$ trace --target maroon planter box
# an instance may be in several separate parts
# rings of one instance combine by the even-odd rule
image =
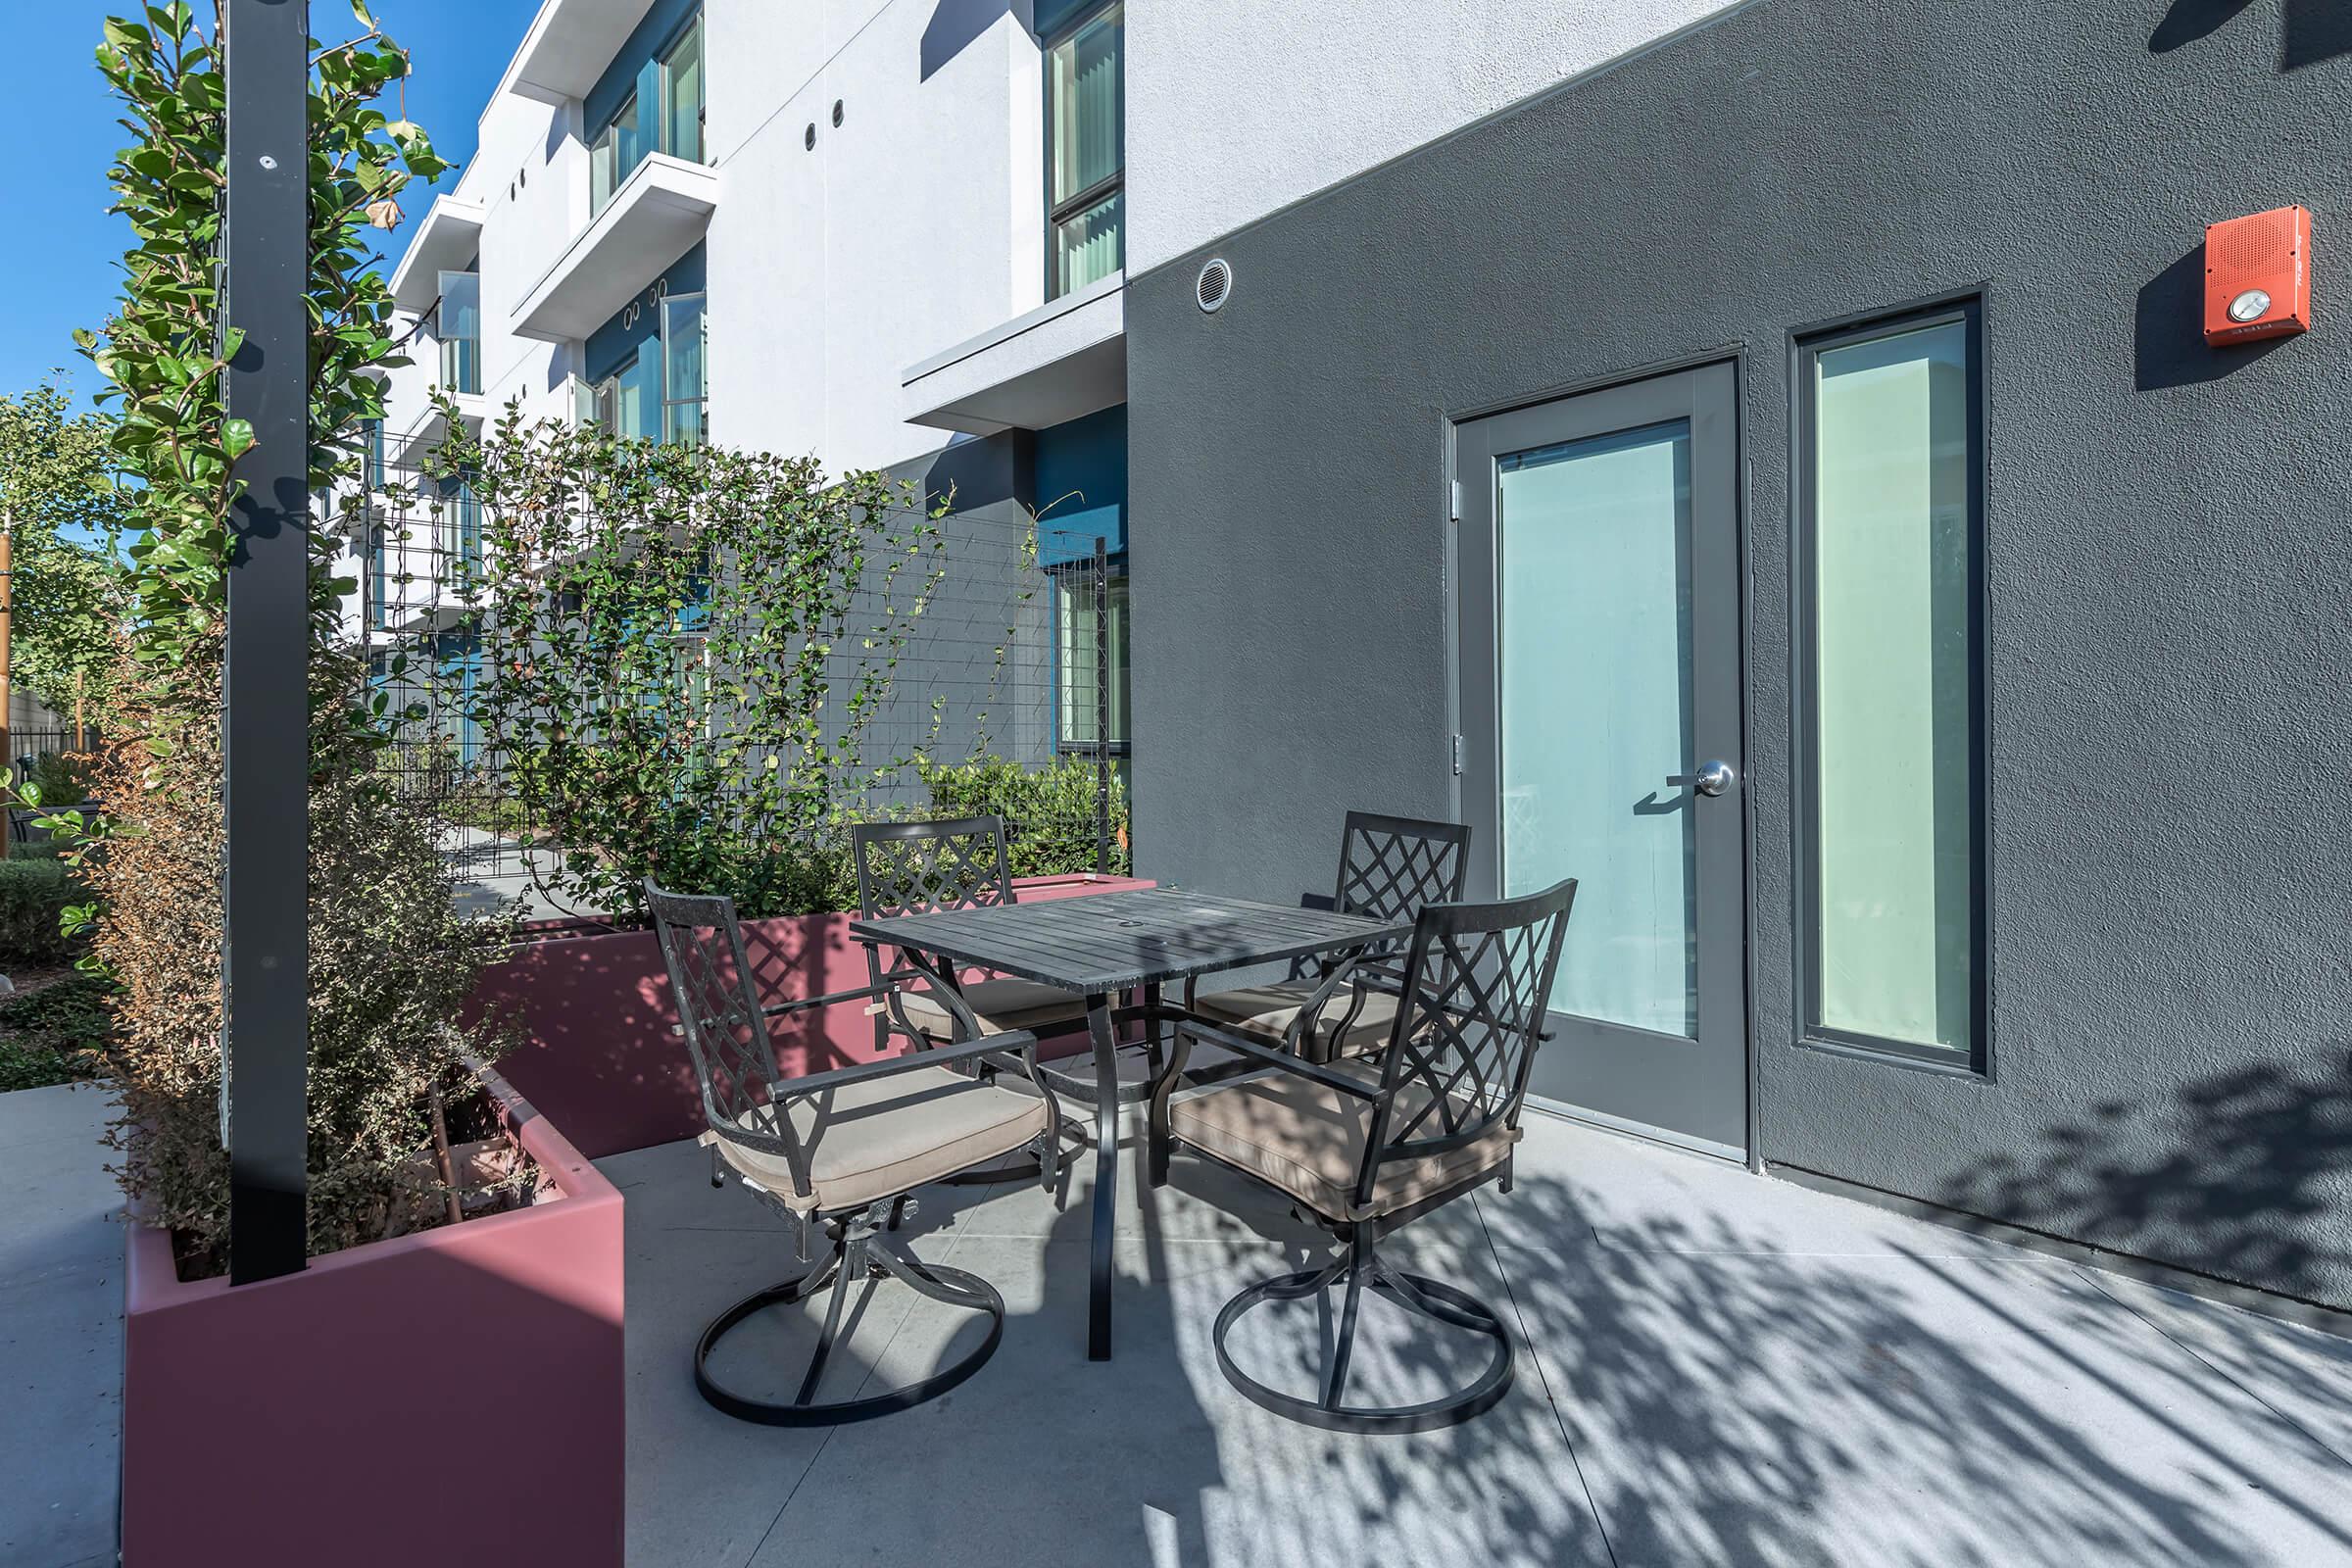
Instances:
[[[527,1034],[524,1043],[501,1061],[501,1071],[592,1158],[696,1136],[707,1126],[690,1058],[674,1028],[677,1018],[657,938],[651,931],[612,932],[573,925],[545,928],[486,971],[473,999],[477,1004],[504,1006]],[[852,989],[868,981],[864,950],[848,934],[849,913],[827,913],[744,922],[745,941],[762,996],[775,1003]],[[874,1055],[873,1020],[859,1005],[848,1004],[783,1023],[775,1035],[780,1069],[789,1076],[849,1064]],[[1017,881],[1021,900],[1042,901],[1153,886],[1151,881],[1082,873]]]
[[[616,1568],[622,1562],[624,1476],[623,1244],[621,1197],[560,1133],[493,1074],[485,1078],[520,1142],[562,1195],[546,1202],[319,1256],[301,1274],[233,1288],[222,1277],[185,1284],[176,1277],[168,1232],[134,1225],[127,1236],[121,1542],[126,1568],[180,1568],[330,1562],[342,1568],[468,1562]]]

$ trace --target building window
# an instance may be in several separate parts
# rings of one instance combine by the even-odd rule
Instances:
[[[466,626],[440,631],[430,639],[436,667],[436,691],[445,695],[437,705],[433,727],[436,734],[450,745],[459,766],[469,766],[477,760],[482,749],[482,733],[474,711],[482,659],[480,632],[475,627]]]
[[[364,490],[370,494],[384,490],[386,483],[386,440],[385,421],[381,418],[371,418],[364,421],[365,452],[363,483]]]
[[[482,390],[480,337],[480,280],[477,272],[466,271],[444,271],[439,274],[440,297],[435,318],[435,335],[439,342],[440,362],[439,387],[446,392],[476,395]]]
[[[580,418],[617,437],[698,444],[707,434],[706,342],[705,294],[698,292],[661,299],[658,330],[641,341],[616,370],[585,388],[580,401]]]
[[[663,369],[662,439],[671,443],[698,444],[707,438],[707,414],[705,367],[707,332],[704,293],[665,297],[661,304],[662,317],[660,329]]]
[[[1806,612],[1802,651],[1806,1023],[1811,1038],[1982,1067],[1985,1051],[1981,330],[1975,305],[1809,340],[1800,346],[1800,579]]]
[[[1048,298],[1058,298],[1123,268],[1123,5],[1115,3],[1093,10],[1047,47],[1049,260]]]
[[[1122,573],[1108,576],[1103,604],[1099,612],[1092,570],[1055,573],[1055,659],[1057,673],[1057,744],[1064,750],[1091,751],[1103,739],[1115,750],[1126,751],[1131,741],[1129,718],[1129,581]],[[1108,714],[1107,734],[1098,726],[1106,687]],[[1098,652],[1106,638],[1107,644],[1107,681]]]
[[[703,25],[699,13],[676,34],[670,44],[640,70],[635,87],[598,130],[591,142],[591,210],[597,215],[650,154],[658,152],[698,164],[705,160],[705,96]]]
[[[444,499],[440,521],[442,562],[441,578],[462,591],[477,576],[481,559],[481,508],[471,488],[461,481]]]
[[[389,545],[387,530],[381,526],[372,526],[368,535],[368,626],[377,631],[387,627],[389,619],[389,571],[388,566]]]

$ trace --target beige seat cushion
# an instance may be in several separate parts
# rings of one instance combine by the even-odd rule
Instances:
[[[1198,996],[1195,1010],[1233,1025],[1237,1031],[1277,1044],[1317,989],[1313,984],[1279,983]],[[1351,1001],[1345,987],[1326,1004],[1316,1025],[1320,1056],[1373,1054],[1386,1046],[1392,1031],[1399,999],[1387,992],[1367,988],[1362,1007],[1341,1042],[1333,1044]]]
[[[1278,1071],[1231,1083],[1171,1103],[1168,1121],[1174,1136],[1200,1152],[1263,1179],[1334,1221],[1363,1219],[1397,1211],[1499,1165],[1519,1137],[1516,1129],[1499,1126],[1463,1148],[1383,1166],[1370,1204],[1355,1204],[1354,1190],[1374,1113],[1374,1104],[1291,1073]],[[1430,1101],[1427,1091],[1409,1084],[1397,1093],[1399,1121]],[[1372,1086],[1379,1073],[1368,1065],[1352,1064],[1336,1069]],[[1434,1137],[1441,1131],[1434,1117],[1415,1128],[1415,1136]]]
[[[723,1158],[743,1176],[797,1210],[840,1211],[890,1198],[1015,1151],[1046,1130],[1049,1112],[1043,1098],[1001,1089],[941,1067],[922,1067],[787,1102],[791,1123],[808,1157],[812,1194],[797,1194],[788,1160],[706,1132],[700,1142],[716,1145]]]
[[[981,1021],[983,1035],[1028,1030],[1084,1017],[1084,999],[1072,993],[1022,979],[1001,978],[966,983],[963,996]],[[928,992],[904,991],[900,994],[907,1019],[926,1035],[942,1040],[954,1039],[955,1027],[953,1012]]]

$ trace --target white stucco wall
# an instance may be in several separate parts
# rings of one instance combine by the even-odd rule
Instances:
[[[1731,0],[1318,0],[1288,5],[1252,0],[1128,0],[1126,80],[1128,223],[1127,270],[1131,275],[1720,10]]]
[[[724,184],[709,236],[711,437],[722,444],[819,454],[830,467],[878,466],[917,458],[946,444],[943,431],[906,423],[903,368],[1037,305],[1043,295],[1042,135],[1037,50],[1016,16],[1002,12],[956,48],[924,41],[942,8],[932,0],[861,0],[825,6],[823,49],[811,48],[806,16],[783,17],[769,0],[708,0],[712,40],[710,148]],[[830,123],[834,101],[843,103],[843,125]],[[789,87],[778,62],[803,74]],[[818,134],[813,152],[804,144],[810,122]]]

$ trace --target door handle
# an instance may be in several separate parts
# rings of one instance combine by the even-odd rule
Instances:
[[[1736,770],[1727,762],[1718,760],[1702,764],[1694,774],[1669,775],[1665,781],[1671,786],[1693,788],[1698,794],[1710,797],[1721,796],[1731,789],[1737,780]]]

